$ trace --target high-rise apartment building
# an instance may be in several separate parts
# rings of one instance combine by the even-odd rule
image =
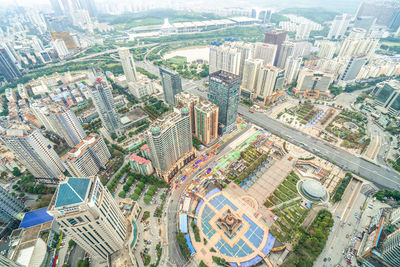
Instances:
[[[365,55],[369,58],[370,58],[377,48],[379,44],[379,39],[365,38],[352,38],[348,37],[342,42],[338,55],[338,57],[350,57],[354,56]]]
[[[47,139],[46,140],[38,129],[32,129],[27,126],[16,124],[14,124],[6,129],[0,129],[0,139],[8,148],[14,152],[18,159],[32,175],[38,178],[61,178],[65,169],[59,157]]]
[[[333,21],[329,32],[327,37],[329,38],[327,39],[340,39],[344,37],[348,27],[351,20],[351,16],[347,14],[344,14],[335,16]]]
[[[123,69],[126,79],[127,82],[133,82],[137,81],[137,76],[135,64],[134,59],[128,47],[119,47],[118,50],[119,55]]]
[[[309,39],[310,34],[313,26],[311,22],[306,22],[299,24],[296,31],[295,39],[298,40],[304,40]]]
[[[146,134],[146,139],[149,149],[150,158],[158,176],[163,178],[167,182],[169,182],[179,170],[194,158],[194,154],[192,142],[192,137],[190,117],[188,108],[183,108],[180,110],[176,109],[164,117],[158,119],[151,124],[150,127]]]
[[[53,41],[53,47],[56,51],[58,55],[59,58],[62,59],[66,57],[69,53],[69,51],[63,39],[57,39]]]
[[[113,133],[119,133],[121,128],[121,124],[120,120],[119,115],[116,110],[112,93],[111,87],[104,76],[101,70],[93,68],[91,78],[96,77],[94,82],[90,89],[91,96],[94,104],[104,126],[108,132]]]
[[[5,47],[0,47],[0,72],[8,82],[13,82],[17,80],[18,78],[22,77],[22,75],[17,65],[17,62],[13,61],[13,58],[9,53]]]
[[[102,184],[96,176],[91,178],[68,178],[68,180],[60,184],[48,208],[48,213],[52,215],[59,224],[61,231],[67,235],[89,254],[94,261],[99,264],[106,262],[108,256],[124,247],[124,244],[127,238],[127,221],[109,191]]]
[[[264,43],[256,43],[255,46],[254,58],[261,59],[264,61],[264,65],[266,65],[273,66],[274,64],[275,58],[277,54],[277,45]]]
[[[69,146],[73,147],[79,144],[86,135],[79,121],[72,110],[65,108],[61,106],[53,105],[42,105],[34,102],[31,106],[31,110],[32,110],[36,118],[44,125],[47,130],[57,133],[60,137],[64,138]]]
[[[67,169],[72,176],[79,177],[88,177],[92,176],[97,175],[100,170],[105,168],[107,163],[111,156],[111,155],[102,137],[102,136],[93,133],[83,139],[81,143],[80,143],[70,151],[63,156],[62,159]]]
[[[338,43],[327,40],[322,40],[324,41],[319,42],[319,46],[318,57],[321,58],[328,59],[332,59],[334,56],[338,48]]]
[[[288,59],[285,66],[285,80],[286,84],[290,84],[294,83],[297,79],[298,75],[299,74],[302,62],[302,57],[292,56],[288,58]]]
[[[284,70],[281,69],[274,66],[262,66],[258,76],[256,95],[256,99],[267,103],[271,102],[271,98],[276,91],[282,90],[284,82]]]
[[[400,230],[398,230],[387,236],[382,245],[382,256],[384,261],[390,266],[400,266]]]
[[[258,78],[260,70],[263,65],[263,60],[261,59],[247,59],[245,62],[242,81],[241,86],[241,95],[245,97],[253,99],[253,94],[255,93],[257,85]]]
[[[8,223],[14,220],[24,209],[24,204],[9,193],[1,186],[0,187],[0,222],[4,223]]]
[[[190,118],[191,122],[191,126],[192,134],[196,133],[195,132],[195,112],[194,108],[196,104],[200,102],[200,100],[199,96],[193,95],[185,91],[182,91],[182,92],[176,95],[175,96],[175,101],[177,108],[181,108],[185,107],[189,109]]]
[[[276,66],[279,68],[284,69],[286,64],[286,62],[290,56],[293,56],[295,51],[295,43],[291,42],[286,42],[282,43]]]
[[[241,81],[240,76],[224,71],[218,71],[209,75],[209,88],[208,99],[217,106],[218,106],[219,110],[218,120],[219,124],[219,134],[221,135],[232,131],[236,129],[236,121],[237,111],[239,99],[239,94]]]
[[[145,175],[150,175],[152,174],[154,170],[152,166],[152,164],[150,160],[146,159],[135,154],[132,154],[129,158],[129,163],[132,169],[138,173]]]
[[[239,76],[240,72],[241,60],[242,55],[240,51],[234,47],[231,43],[224,43],[223,45],[210,47],[209,56],[209,72],[212,73],[221,70],[233,73]]]
[[[308,69],[303,69],[300,73],[297,82],[297,86],[294,94],[301,94],[305,97],[312,97],[317,98],[320,96],[328,96],[330,92],[329,91],[329,87],[333,80],[333,74],[316,71]]]
[[[218,114],[219,112],[218,107],[209,101],[202,101],[196,105],[194,109],[195,109],[195,135],[200,141],[206,145],[210,143],[218,137]]]
[[[182,90],[181,78],[177,72],[171,71],[161,67],[159,68],[161,78],[164,95],[164,99],[166,103],[173,105],[175,105],[175,95],[183,91]]]
[[[368,33],[375,24],[376,22],[376,17],[372,16],[362,16],[360,17],[355,17],[354,22],[354,27],[357,28],[361,28],[366,30],[367,32]]]
[[[277,50],[274,65],[276,66],[279,56],[282,43],[286,40],[287,35],[286,31],[277,29],[276,29],[265,32],[265,36],[264,43],[272,44],[277,46]]]

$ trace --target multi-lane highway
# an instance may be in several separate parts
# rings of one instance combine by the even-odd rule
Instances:
[[[312,152],[316,151],[325,156],[347,171],[350,171],[363,177],[371,181],[381,188],[389,188],[398,190],[400,187],[400,175],[392,170],[375,164],[339,148],[329,144],[319,139],[311,137],[300,131],[285,125],[275,120],[268,117],[262,113],[250,113],[247,107],[239,105],[239,111],[247,121],[254,123],[268,130],[274,134],[281,135],[288,137],[289,141],[301,146],[306,149]]]

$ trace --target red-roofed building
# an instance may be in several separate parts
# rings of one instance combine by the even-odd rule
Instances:
[[[132,169],[139,173],[143,174],[144,175],[148,175],[152,174],[154,170],[152,164],[150,160],[143,158],[135,154],[132,154],[129,158],[129,162]]]
[[[149,154],[149,149],[148,144],[143,145],[140,149],[141,151],[141,155],[144,156],[144,158],[149,159],[150,159]]]

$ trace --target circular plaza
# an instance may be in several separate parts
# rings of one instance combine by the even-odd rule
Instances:
[[[239,197],[233,197],[224,191],[214,188],[203,197],[198,203],[195,210],[194,223],[198,227],[200,236],[200,243],[193,238],[192,241],[193,246],[197,252],[197,256],[207,264],[212,264],[212,257],[218,257],[223,259],[232,266],[253,266],[263,260],[267,260],[266,255],[270,252],[274,245],[275,241],[275,237],[269,233],[268,228],[265,223],[261,221],[260,214],[257,214],[244,200]]]

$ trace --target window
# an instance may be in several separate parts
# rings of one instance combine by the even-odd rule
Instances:
[[[84,220],[79,216],[78,215],[77,219],[81,224]]]
[[[75,224],[76,226],[77,222],[74,218],[68,218],[67,220],[70,224],[74,226]]]

